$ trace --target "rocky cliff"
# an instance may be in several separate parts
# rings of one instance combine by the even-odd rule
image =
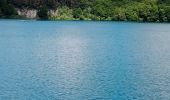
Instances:
[[[19,8],[16,9],[18,14],[19,15],[28,19],[34,19],[38,18],[37,14],[38,10],[36,9],[17,9]],[[54,17],[58,16],[58,10],[50,10],[49,9],[48,14],[50,17]]]

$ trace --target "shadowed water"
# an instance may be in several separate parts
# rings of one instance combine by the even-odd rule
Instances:
[[[125,23],[121,22],[106,22],[74,21],[31,21],[9,20],[0,20],[0,100],[170,100],[170,24]]]

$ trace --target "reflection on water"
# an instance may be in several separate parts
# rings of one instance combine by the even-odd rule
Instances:
[[[76,100],[170,100],[170,72],[170,51],[169,53],[170,45],[169,24],[150,24],[109,22],[91,22],[69,21],[58,21],[54,22],[46,21],[29,21],[1,20],[0,23],[0,74],[0,100]]]

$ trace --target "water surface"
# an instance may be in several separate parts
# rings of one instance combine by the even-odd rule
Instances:
[[[134,23],[112,22],[101,22],[79,21],[31,21],[9,20],[0,20],[0,100],[170,100],[170,24]]]

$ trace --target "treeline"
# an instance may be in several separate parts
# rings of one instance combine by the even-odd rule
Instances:
[[[17,13],[15,9],[14,5],[13,5],[9,3],[5,0],[0,0],[0,18],[12,18],[17,17]]]
[[[0,16],[3,17],[7,17],[16,15],[16,12],[14,8],[21,8],[38,9],[38,16],[43,19],[62,20],[104,20],[125,21],[132,21],[153,22],[170,22],[170,0],[0,0]],[[59,13],[59,15],[55,17],[51,17],[47,15],[49,14],[47,13],[49,9],[57,9]]]

